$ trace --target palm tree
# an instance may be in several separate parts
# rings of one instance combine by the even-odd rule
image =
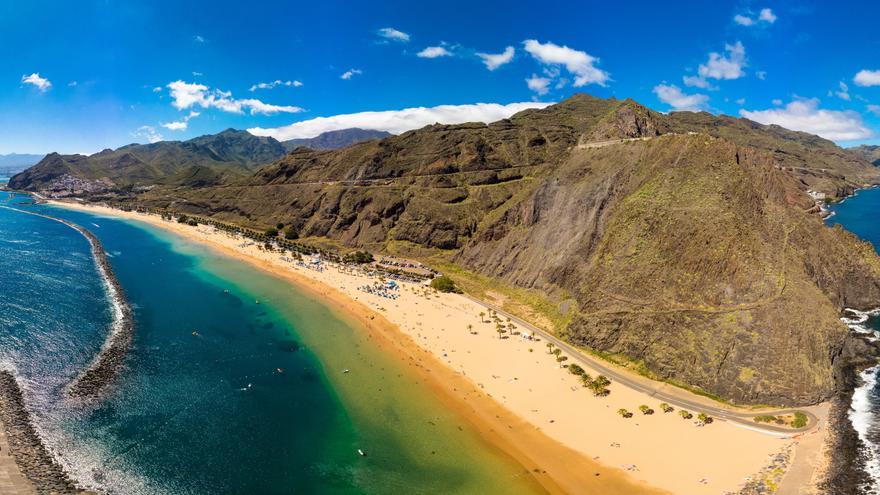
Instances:
[[[473,334],[473,325],[468,323],[467,328],[470,334]]]
[[[552,342],[548,342],[547,341],[546,346],[548,349],[548,353],[552,353],[553,351],[554,344]]]
[[[496,330],[499,336],[499,339],[502,339],[505,332],[504,328],[498,327],[497,326]]]
[[[639,409],[644,415],[650,415],[654,413],[653,409],[646,405],[641,405],[640,404]]]
[[[617,413],[622,417],[624,418],[628,418],[632,416],[632,412],[631,414],[627,409],[621,408],[622,409],[618,409]]]
[[[590,375],[585,373],[580,375],[580,379],[582,384],[585,388],[590,388],[590,387],[592,383],[592,379]]]
[[[686,419],[690,419],[694,416],[691,413],[686,410],[683,409],[679,411],[679,414],[683,419],[688,420]]]
[[[608,378],[603,375],[598,375],[595,381],[599,384],[604,388],[611,384],[611,382]]]
[[[698,421],[704,425],[711,423],[713,420],[711,417],[706,414],[702,412],[698,414],[697,419],[700,420]]]
[[[486,313],[484,312],[480,312],[479,314],[481,323],[484,323],[484,318]]]
[[[659,407],[660,407],[663,412],[666,413],[672,412],[675,409],[667,403],[663,402],[665,403],[661,403]]]
[[[562,352],[562,350],[558,348],[556,348],[552,350],[552,354],[556,355],[558,357]]]

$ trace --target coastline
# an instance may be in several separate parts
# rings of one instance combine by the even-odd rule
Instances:
[[[701,429],[673,415],[658,414],[625,420],[614,413],[621,403],[633,410],[642,402],[657,408],[656,399],[613,383],[611,397],[592,398],[566,370],[560,369],[540,344],[497,339],[489,328],[479,326],[479,305],[453,294],[416,295],[416,287],[405,287],[397,303],[355,290],[369,278],[340,272],[332,266],[324,274],[282,262],[278,254],[266,252],[207,226],[191,227],[165,221],[156,216],[64,202],[61,207],[79,208],[92,213],[140,221],[203,244],[292,282],[348,317],[375,337],[375,341],[407,362],[446,403],[473,424],[486,440],[530,469],[541,467],[533,476],[550,492],[580,492],[593,488],[602,493],[655,493],[663,490],[674,493],[734,493],[744,487],[744,479],[759,474],[773,456],[796,441],[775,437],[723,421]],[[463,328],[470,319],[484,332],[472,337]],[[520,376],[502,376],[496,373],[513,367]],[[443,329],[444,321],[461,328]],[[795,458],[816,457],[812,451]],[[503,345],[511,352],[498,352]]]

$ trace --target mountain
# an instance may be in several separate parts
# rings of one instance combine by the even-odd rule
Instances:
[[[350,128],[339,130],[325,132],[313,138],[298,139],[294,139],[282,142],[287,150],[292,150],[302,146],[316,150],[320,150],[341,149],[364,141],[376,139],[380,139],[393,135],[384,131]]]
[[[839,197],[866,183],[880,183],[880,169],[819,137],[741,119],[700,113],[659,114],[631,100],[602,99],[579,94],[548,108],[527,110],[493,124],[435,125],[333,151],[299,148],[248,177],[206,188],[162,186],[143,193],[127,203],[202,215],[261,229],[283,222],[295,228],[303,242],[327,243],[410,257],[439,267],[473,295],[490,299],[578,344],[651,376],[696,388],[738,403],[792,405],[814,404],[831,396],[840,386],[841,368],[854,339],[839,319],[842,308],[868,309],[880,306],[880,260],[872,247],[839,228],[826,227],[808,190]]]
[[[39,162],[45,155],[10,153],[12,154],[0,155],[0,174],[8,170],[14,173],[21,171]]]
[[[880,146],[876,145],[862,145],[850,148],[847,150],[854,153],[861,158],[870,162],[876,166],[880,166]]]
[[[29,190],[58,188],[67,189],[72,187],[87,191],[130,186],[150,186],[156,184],[186,185],[194,187],[223,183],[237,177],[245,176],[261,165],[274,161],[287,152],[280,142],[270,137],[257,137],[245,131],[229,129],[217,134],[198,137],[187,141],[164,141],[148,144],[132,144],[113,150],[108,149],[89,156],[50,154],[26,171],[14,176],[8,184],[13,188]]]

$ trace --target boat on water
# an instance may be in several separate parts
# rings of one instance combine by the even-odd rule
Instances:
[[[367,457],[366,456],[365,452],[361,449],[356,450],[358,451],[359,456]]]

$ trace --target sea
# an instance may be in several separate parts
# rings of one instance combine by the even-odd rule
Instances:
[[[201,245],[144,224],[38,204],[27,195],[0,191],[0,209],[0,367],[13,370],[24,390],[27,407],[45,444],[80,485],[110,494],[138,495],[143,494],[526,494],[542,492],[527,469],[486,441],[466,419],[451,410],[399,359],[378,347],[358,325],[287,283]],[[106,339],[113,320],[112,305],[85,238],[67,225],[14,210],[38,211],[74,222],[92,231],[103,243],[114,271],[135,313],[134,343],[120,374],[105,396],[94,402],[68,400],[64,389],[92,361]]]
[[[849,418],[862,444],[865,471],[870,481],[862,489],[863,494],[880,495],[880,366],[867,369],[861,372],[861,385],[854,391],[849,414]],[[839,225],[873,245],[880,252],[880,188],[859,190],[858,193],[831,208],[832,215],[827,220],[828,225]],[[880,310],[863,312],[850,311],[844,321],[855,331],[867,335],[873,339],[880,339]]]

